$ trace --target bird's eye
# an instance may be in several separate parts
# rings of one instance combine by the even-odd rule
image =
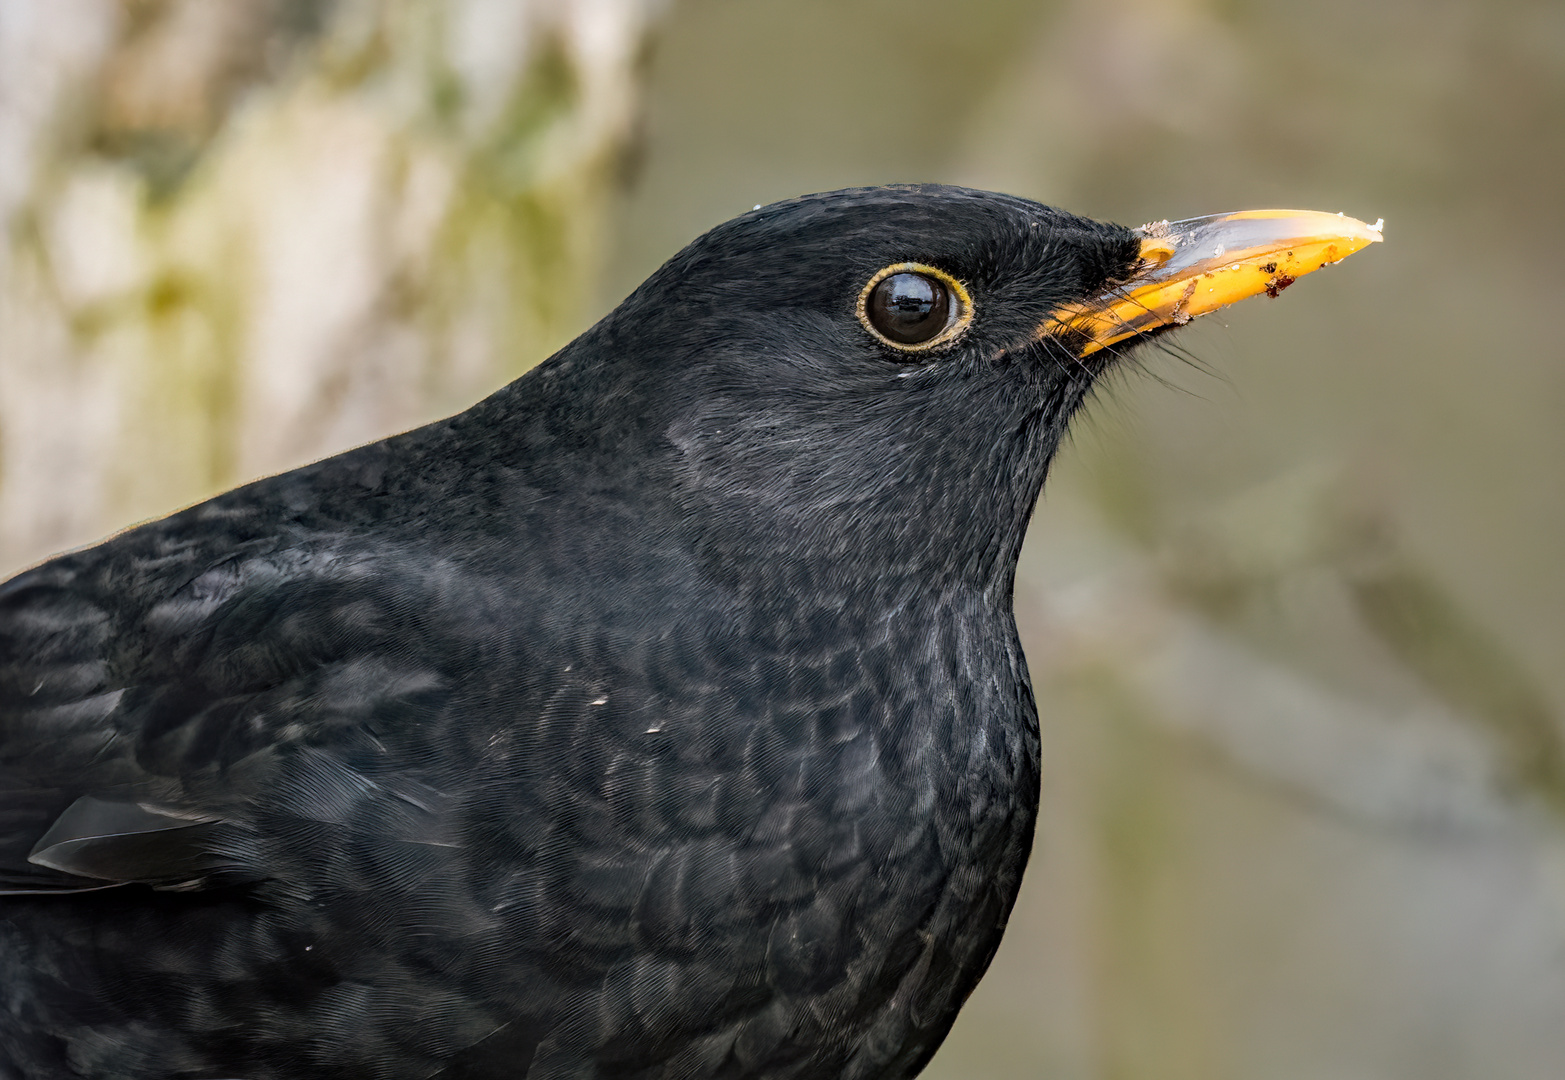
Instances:
[[[915,344],[926,342],[944,329],[949,320],[951,306],[949,292],[943,283],[921,274],[913,273],[896,273],[881,280],[869,298],[868,313],[872,326],[896,343]]]
[[[971,317],[971,305],[966,289],[952,276],[935,268],[915,263],[902,263],[886,267],[870,279],[859,299],[859,317],[868,330],[884,343],[902,351],[922,351],[950,342],[963,331]]]

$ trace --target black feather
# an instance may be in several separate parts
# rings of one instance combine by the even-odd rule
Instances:
[[[839,192],[767,207],[717,228],[679,254],[603,321],[538,369],[457,417],[238,490],[29,571],[0,587],[0,1062],[0,1075],[205,1078],[899,1077],[914,1074],[934,1051],[998,945],[1031,842],[1038,795],[1038,723],[1010,607],[1015,559],[1051,454],[1096,373],[1036,336],[1050,309],[1095,295],[1137,256],[1132,234],[1012,198],[945,187]],[[871,274],[906,259],[937,266],[967,283],[976,314],[965,337],[928,355],[895,352],[859,325],[854,304]]]

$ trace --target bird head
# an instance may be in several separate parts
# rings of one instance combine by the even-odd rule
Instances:
[[[1104,371],[1131,346],[1244,296],[1271,291],[1378,238],[1378,231],[1337,215],[1256,211],[1134,229],[1085,219],[1022,198],[954,187],[918,185],[836,191],[760,207],[709,231],[660,268],[588,337],[596,399],[614,408],[590,420],[622,443],[612,453],[662,462],[656,487],[669,491],[714,558],[795,555],[834,572],[884,580],[891,563],[928,583],[932,573],[1007,587],[1028,518],[1067,423]],[[562,355],[560,373],[583,363]]]

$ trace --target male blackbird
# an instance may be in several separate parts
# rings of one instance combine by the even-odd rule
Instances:
[[[1002,195],[925,185],[835,192],[760,208],[705,234],[552,360],[458,416],[237,490],[20,574],[0,591],[0,1078],[440,1078],[907,1077],[928,1061],[997,948],[1030,849],[1039,789],[1039,726],[1011,610],[1014,569],[1028,518],[1066,424],[1122,341],[1295,278],[1379,236],[1343,217],[1265,211],[1126,230]]]

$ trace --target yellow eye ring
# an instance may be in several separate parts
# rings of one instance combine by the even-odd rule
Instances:
[[[917,353],[939,348],[956,340],[966,329],[973,317],[973,304],[965,285],[949,273],[936,267],[914,262],[902,262],[887,266],[871,277],[859,295],[856,313],[862,325],[881,343],[902,352]]]

